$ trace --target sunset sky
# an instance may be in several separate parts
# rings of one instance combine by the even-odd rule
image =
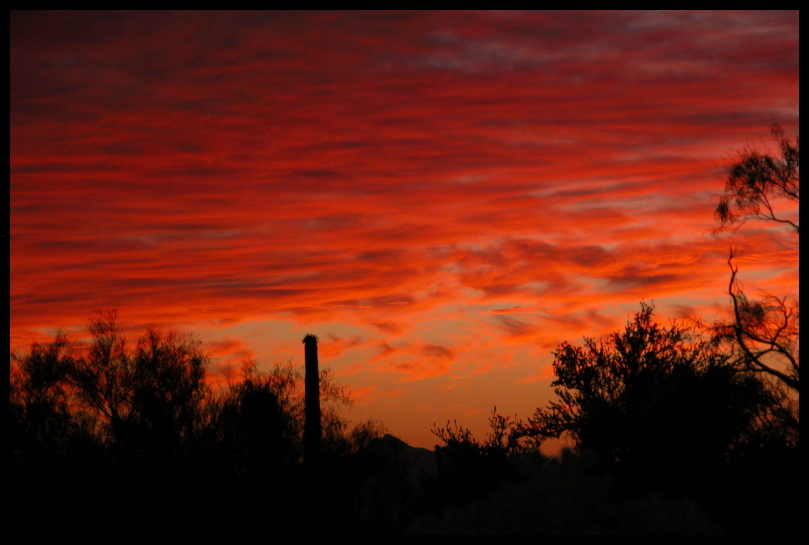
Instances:
[[[728,308],[728,245],[736,246],[743,285],[798,298],[798,236],[771,223],[750,222],[734,233],[711,235],[724,167],[744,147],[773,148],[769,125],[778,122],[793,141],[798,132],[798,12],[495,12],[12,12],[10,28],[10,345],[17,351],[62,329],[80,339],[94,308],[116,306],[132,340],[148,323],[195,334],[212,354],[214,377],[234,376],[244,358],[256,358],[263,368],[290,360],[302,366],[304,333],[320,337],[320,359],[354,395],[350,420],[376,419],[411,445],[431,448],[438,441],[429,430],[454,419],[481,434],[492,407],[524,418],[552,398],[552,350],[563,340],[576,343],[620,329],[642,301],[654,301],[660,321],[691,316],[713,319]]]

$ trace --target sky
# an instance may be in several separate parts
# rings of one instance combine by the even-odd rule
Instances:
[[[577,343],[621,329],[643,301],[654,302],[658,319],[716,318],[728,311],[729,246],[735,247],[743,285],[798,298],[798,236],[772,223],[749,222],[736,231],[715,235],[714,210],[724,186],[723,171],[741,149],[775,149],[768,127],[777,122],[793,140],[798,135],[798,11],[572,12],[470,12],[11,12],[10,25],[10,346],[19,352],[61,329],[81,339],[94,309],[117,307],[131,341],[149,324],[196,335],[212,356],[212,378],[237,378],[242,360],[253,357],[264,370],[277,363],[303,364],[303,335],[318,335],[321,361],[352,394],[351,421],[381,420],[390,432],[415,446],[430,448],[439,441],[429,430],[453,420],[483,436],[491,409],[525,418],[553,398],[552,350],[563,341]],[[778,202],[781,213],[794,217],[798,210]]]

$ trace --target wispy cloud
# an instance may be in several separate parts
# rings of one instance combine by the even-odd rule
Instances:
[[[510,384],[545,375],[554,343],[619,327],[640,300],[657,300],[666,309],[709,311],[725,303],[728,243],[738,248],[744,275],[777,294],[797,294],[797,244],[780,230],[749,226],[730,238],[709,236],[722,168],[734,149],[767,141],[767,126],[777,120],[793,135],[798,127],[798,12],[451,12],[75,13],[37,12],[12,14],[10,109],[10,337],[20,347],[49,328],[81,325],[93,307],[117,304],[131,321],[198,328],[219,359],[270,358],[293,345],[289,331],[235,338],[233,329],[267,321],[319,328],[323,354],[339,366],[361,362],[369,375],[351,375],[377,404],[405,378],[402,402],[422,406],[462,368],[467,376],[492,377],[505,368],[519,368]],[[478,378],[456,398],[487,412],[486,378]],[[430,391],[414,386],[445,380]]]

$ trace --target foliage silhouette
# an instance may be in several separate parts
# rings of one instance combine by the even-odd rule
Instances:
[[[736,364],[728,354],[717,350],[712,344],[696,337],[694,332],[675,323],[666,328],[653,321],[653,305],[641,303],[641,309],[623,330],[602,341],[586,338],[584,348],[563,343],[555,350],[554,372],[558,378],[553,383],[560,400],[536,411],[524,429],[525,433],[542,438],[570,435],[578,449],[595,451],[602,470],[617,472],[634,493],[651,491],[677,493],[692,489],[723,465],[755,435],[758,415],[776,402],[765,384]]]
[[[794,143],[785,137],[783,129],[775,123],[770,129],[780,151],[780,158],[751,148],[737,154],[728,169],[724,193],[716,207],[715,216],[720,223],[719,232],[752,219],[771,221],[788,225],[798,232],[800,228],[798,224],[776,213],[774,200],[782,198],[799,204],[799,138]]]
[[[495,406],[489,418],[489,428],[486,438],[480,442],[468,428],[459,425],[456,421],[447,423],[445,427],[434,426],[431,432],[445,443],[444,447],[435,446],[438,465],[438,476],[429,484],[433,487],[434,501],[444,505],[459,505],[490,494],[504,482],[515,478],[515,474],[508,460],[509,455],[530,450],[538,450],[540,442],[522,432],[525,424],[516,417],[501,415]]]
[[[771,376],[793,390],[799,391],[799,306],[797,301],[789,303],[787,299],[766,294],[759,299],[749,297],[744,291],[738,277],[739,268],[732,263],[736,253],[732,247],[728,263],[731,273],[728,289],[733,311],[731,319],[714,323],[713,331],[717,343],[728,343],[738,351],[738,357],[753,371]],[[799,138],[794,143],[785,136],[781,127],[773,124],[771,131],[781,153],[778,157],[751,149],[747,149],[738,154],[729,167],[724,193],[720,198],[714,215],[721,225],[716,231],[722,231],[751,219],[770,221],[790,226],[798,236],[800,225],[775,211],[777,198],[799,204]]]
[[[216,433],[215,444],[220,451],[220,456],[227,461],[227,467],[234,475],[248,479],[257,479],[262,480],[266,477],[265,472],[287,465],[295,456],[290,438],[295,436],[296,431],[292,427],[291,419],[285,416],[280,405],[278,394],[270,377],[261,375],[257,370],[254,362],[246,362],[244,366],[244,381],[231,387],[225,396],[219,401],[220,405],[215,412],[217,417],[214,426]]]
[[[366,422],[352,428],[339,411],[350,399],[325,370],[321,372],[322,462],[315,470],[303,471],[305,402],[303,370],[287,363],[262,372],[254,361],[243,362],[243,380],[215,389],[207,378],[208,358],[198,341],[149,328],[133,347],[122,335],[115,311],[98,313],[91,325],[91,343],[72,343],[61,333],[49,344],[34,344],[27,354],[13,356],[10,371],[11,456],[12,534],[35,531],[61,533],[119,532],[125,527],[136,533],[211,533],[211,508],[227,523],[219,530],[231,533],[379,533],[402,532],[568,533],[731,532],[747,533],[793,531],[797,524],[774,527],[768,522],[786,514],[787,522],[797,521],[797,443],[785,440],[777,414],[782,398],[761,373],[753,373],[723,345],[704,341],[680,325],[661,326],[654,321],[653,306],[644,304],[625,329],[600,342],[587,338],[582,348],[563,342],[555,352],[556,388],[561,399],[524,421],[492,412],[489,435],[481,442],[456,422],[432,431],[447,444],[433,452],[410,447],[384,433],[380,423]],[[570,433],[581,452],[567,452],[561,461],[548,460],[537,452],[543,439]],[[418,477],[426,457],[434,469]]]
[[[309,476],[300,471],[303,443],[304,399],[302,373],[290,365],[278,366],[268,372],[259,371],[255,362],[244,362],[244,380],[216,390],[208,379],[209,358],[196,339],[149,327],[134,346],[127,343],[118,324],[117,310],[97,312],[90,323],[90,344],[72,343],[61,333],[49,344],[33,344],[27,354],[12,354],[10,369],[11,481],[13,532],[87,533],[116,531],[136,527],[139,533],[196,533],[210,526],[206,516],[212,502],[226,502],[216,507],[223,518],[248,517],[255,525],[229,531],[272,533],[291,524],[307,533],[345,528],[357,519],[345,507],[325,509],[328,505],[314,502],[314,511],[324,527],[304,527],[299,506],[321,495],[324,499],[348,492],[340,472],[351,465],[346,459],[385,432],[379,423],[367,422],[351,428],[339,409],[350,402],[345,390],[333,381],[327,369],[321,372],[321,396],[323,403],[324,457],[330,464],[328,471]],[[94,512],[92,520],[81,514]],[[44,516],[48,524],[37,523]]]
[[[488,437],[482,442],[456,423],[432,430],[447,446],[437,450],[446,463],[428,497],[434,505],[407,529],[413,533],[757,533],[794,533],[798,519],[798,448],[783,424],[784,393],[762,374],[751,372],[728,347],[676,322],[664,327],[655,321],[653,304],[643,304],[624,329],[602,340],[586,339],[583,347],[563,342],[554,353],[555,388],[559,399],[538,410],[525,422],[493,413]],[[570,458],[560,466],[544,461],[537,448],[545,439],[567,435],[575,442],[579,463]],[[571,481],[558,481],[560,474]]]
[[[470,450],[483,455],[496,457],[522,451],[528,449],[537,449],[539,444],[526,437],[522,432],[524,423],[516,417],[501,415],[495,406],[489,418],[489,429],[486,439],[480,443],[474,436],[469,429],[459,426],[457,422],[449,423],[444,427],[434,427],[432,433],[445,442],[448,449]]]
[[[727,290],[731,300],[731,316],[706,327],[715,345],[731,354],[735,361],[767,385],[768,391],[775,401],[757,416],[756,435],[734,465],[741,478],[727,481],[728,500],[723,515],[740,532],[774,531],[767,521],[778,520],[777,531],[797,533],[798,515],[797,476],[799,468],[799,302],[765,293],[757,298],[746,293],[739,279],[739,268],[732,262],[737,252],[731,246],[728,264],[731,272]],[[789,140],[779,125],[772,125],[771,131],[780,151],[775,155],[748,148],[737,154],[728,167],[725,190],[717,206],[715,216],[720,223],[719,232],[753,219],[786,226],[798,237],[799,224],[775,209],[778,205],[799,205],[799,139]]]

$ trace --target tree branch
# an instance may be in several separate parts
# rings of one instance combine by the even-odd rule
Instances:
[[[777,342],[777,337],[784,328],[779,328],[775,338],[769,339],[758,336],[745,327],[741,309],[740,297],[737,292],[740,292],[737,279],[738,267],[733,265],[732,260],[735,256],[735,251],[731,247],[728,263],[731,270],[731,277],[729,282],[728,291],[733,303],[735,322],[733,328],[737,343],[747,357],[748,364],[753,364],[760,371],[771,375],[779,379],[788,386],[799,392],[799,380],[773,368],[762,361],[761,356],[775,350],[786,356],[794,370],[799,371],[799,367],[794,357],[784,346]],[[746,342],[746,337],[756,342],[771,345],[769,349],[759,352],[754,351]],[[787,315],[784,320],[789,320]]]

